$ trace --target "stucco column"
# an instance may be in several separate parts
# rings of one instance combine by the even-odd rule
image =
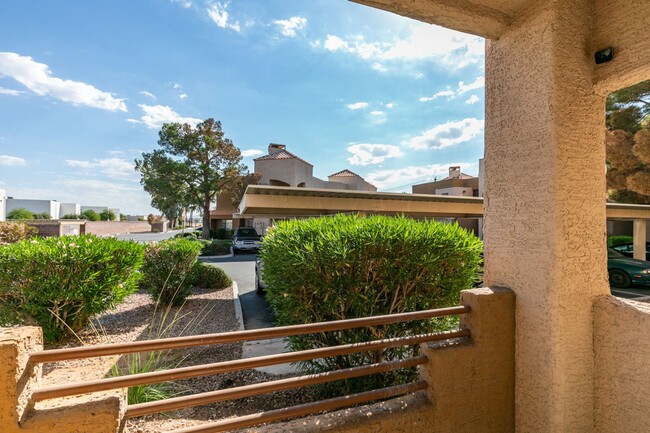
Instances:
[[[588,0],[534,2],[534,9],[523,12],[498,40],[486,43],[485,225],[485,286],[506,286],[516,292],[515,385],[515,424],[517,432],[593,432],[593,353],[592,304],[596,296],[609,293],[606,271],[604,97],[595,94],[592,83],[594,48],[590,43],[593,2]]]
[[[646,247],[647,237],[646,239],[647,231],[647,221],[643,219],[634,219],[633,222],[633,255],[635,259],[646,260]]]

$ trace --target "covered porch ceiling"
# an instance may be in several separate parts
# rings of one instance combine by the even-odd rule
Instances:
[[[249,185],[240,204],[240,214],[245,217],[271,217],[312,216],[354,212],[387,214],[392,215],[403,214],[408,216],[421,217],[479,218],[483,216],[483,197],[444,196],[417,194],[356,191]],[[619,220],[650,219],[650,206],[644,205],[607,203],[607,218]]]

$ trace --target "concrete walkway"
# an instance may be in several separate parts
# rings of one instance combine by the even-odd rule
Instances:
[[[233,280],[237,282],[244,321],[245,330],[268,328],[274,326],[273,314],[264,296],[256,294],[254,285],[255,277],[255,262],[256,256],[252,254],[244,254],[231,257],[202,259],[203,261],[214,264],[222,268]],[[243,347],[243,358],[249,358],[282,353],[287,351],[282,339],[263,340],[244,342]],[[294,374],[299,371],[290,364],[281,364],[273,366],[256,368],[256,370],[271,374]]]

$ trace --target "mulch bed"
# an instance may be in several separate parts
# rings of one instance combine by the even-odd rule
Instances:
[[[97,317],[93,325],[84,330],[79,336],[84,345],[132,341],[166,337],[235,331],[238,327],[232,296],[232,287],[217,291],[197,288],[183,306],[165,311],[157,310],[146,292],[141,291],[130,296],[116,308]],[[248,398],[190,408],[128,420],[125,431],[132,433],[146,433],[167,431],[204,423],[210,421],[285,407],[315,400],[315,394],[309,389],[296,389]],[[44,385],[85,381],[110,376],[115,366],[125,366],[125,357],[114,356],[52,363],[44,365],[43,380]],[[279,379],[291,375],[273,375],[253,370],[247,370],[179,381],[174,386],[175,391],[184,394],[194,394]],[[220,345],[205,346],[166,352],[167,368],[211,363],[242,358],[242,343],[229,343]],[[56,347],[72,347],[83,344],[77,341]]]

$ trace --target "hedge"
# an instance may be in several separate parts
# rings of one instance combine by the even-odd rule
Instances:
[[[0,222],[0,245],[18,242],[27,239],[36,235],[38,231],[35,227],[30,226],[25,223],[9,221],[10,222]]]
[[[193,280],[192,275],[193,268],[202,249],[202,244],[196,241],[183,238],[175,238],[164,241],[147,245],[142,270],[143,275],[142,284],[149,292],[155,302],[159,302],[163,305],[181,305],[191,292]]]
[[[337,215],[337,216],[279,222],[264,238],[260,254],[264,262],[263,278],[267,286],[267,298],[274,311],[278,325],[291,325],[414,311],[458,305],[460,290],[471,288],[476,280],[483,246],[480,240],[457,225],[428,221],[418,221],[404,217]],[[452,320],[433,320],[292,337],[287,340],[292,351],[438,331],[457,325]],[[408,357],[418,353],[418,347],[391,349],[304,362],[299,365],[309,373],[345,368]],[[355,392],[412,380],[416,374],[414,369],[349,380],[334,386],[335,393]]]
[[[138,271],[143,261],[143,246],[135,242],[118,240],[111,238],[99,238],[93,235],[82,235],[31,239],[0,247],[0,322],[8,323],[34,324],[42,326],[46,342],[54,342],[82,329],[90,317],[113,307],[136,289],[139,276]]]
[[[193,283],[195,287],[218,290],[232,286],[232,281],[222,268],[198,261],[194,266],[193,271]]]
[[[631,236],[619,235],[615,236],[610,236],[608,239],[607,243],[608,247],[610,247],[625,244],[634,242],[633,241],[633,237]]]

